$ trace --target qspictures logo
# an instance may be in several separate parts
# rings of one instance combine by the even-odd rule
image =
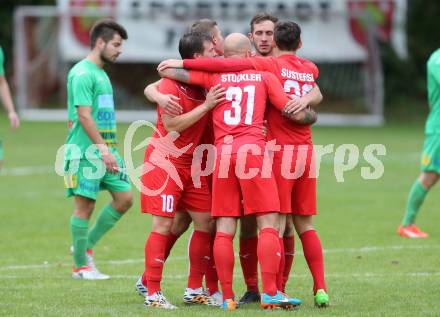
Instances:
[[[132,123],[126,133],[124,140],[124,148],[125,168],[118,171],[127,174],[131,181],[142,194],[149,196],[156,196],[160,194],[171,180],[183,190],[184,186],[178,169],[174,164],[183,154],[192,155],[190,170],[192,183],[195,188],[201,188],[201,178],[216,173],[216,178],[230,178],[231,157],[236,154],[234,173],[238,179],[252,179],[258,175],[262,178],[272,178],[274,166],[280,171],[280,175],[286,179],[297,179],[303,177],[318,178],[324,157],[327,164],[331,164],[333,168],[333,173],[337,182],[345,182],[344,174],[360,167],[360,177],[365,180],[373,180],[380,179],[384,174],[385,170],[383,162],[380,158],[386,156],[386,147],[382,144],[370,144],[361,148],[354,144],[342,144],[337,146],[333,144],[321,145],[278,145],[275,140],[268,140],[264,146],[253,144],[242,144],[233,154],[232,149],[234,141],[233,136],[229,135],[224,138],[222,144],[216,147],[212,144],[201,144],[195,147],[192,153],[188,152],[193,146],[192,142],[181,148],[177,148],[174,142],[181,136],[177,131],[162,135],[154,125],[147,121],[141,120]],[[87,159],[93,167],[85,167],[81,176],[90,179],[98,179],[103,177],[106,172],[105,164],[100,160],[96,146],[92,145],[82,154],[78,147],[73,144],[62,145],[57,154],[55,168],[56,173],[61,176],[75,175],[80,167],[79,159]],[[160,180],[164,183],[159,187],[154,189],[147,186],[142,182],[142,175],[153,173],[156,168],[164,172],[166,176]],[[144,150],[149,146],[149,154],[146,160],[140,166],[134,167],[133,152]],[[145,127],[151,129],[152,135],[133,147],[133,141],[137,131]],[[263,162],[257,167],[249,167],[247,163],[251,156],[261,157]],[[66,150],[69,154],[69,159],[72,163],[66,165]]]

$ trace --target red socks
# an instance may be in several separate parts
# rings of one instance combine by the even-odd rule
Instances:
[[[165,257],[164,255],[165,260],[167,259],[169,255],[172,248],[179,237],[171,233],[167,236],[167,240],[165,250]],[[146,272],[145,270],[142,276],[142,284],[145,286],[147,286],[147,281]],[[145,249],[146,249],[147,244],[149,237],[148,237],[146,242]]]
[[[196,289],[202,287],[203,277],[206,272],[210,254],[211,245],[211,234],[199,231],[194,231],[191,237],[189,244],[189,252],[190,268],[187,287],[189,288]]]
[[[247,290],[259,293],[258,282],[258,259],[257,254],[258,236],[248,238],[240,238],[240,261]]]
[[[281,256],[280,251],[280,247],[278,233],[274,228],[265,228],[260,231],[258,241],[257,252],[262,277],[262,281],[263,293],[273,296],[277,294],[276,276],[279,269]]]
[[[283,274],[283,279],[282,290],[284,290],[287,283],[294,259],[294,236],[289,236],[291,237],[284,237],[283,239],[285,259],[285,262]]]
[[[304,255],[314,280],[314,293],[316,293],[317,289],[322,289],[326,290],[324,275],[324,267],[323,260],[322,247],[318,236],[317,235],[315,230],[309,230],[302,233],[300,237],[302,243]]]
[[[281,254],[279,265],[279,269],[276,276],[277,289],[283,292],[284,292],[283,282],[284,280],[284,276],[283,276],[285,265],[285,258],[284,243],[283,238],[279,238],[280,250],[280,256]]]
[[[233,236],[222,232],[217,232],[216,235],[214,245],[214,255],[216,267],[222,290],[223,294],[223,300],[230,299],[234,298],[234,294],[232,286],[234,263]]]
[[[147,240],[145,247],[145,276],[147,281],[148,291],[148,295],[151,295],[160,290],[160,285],[162,277],[163,267],[165,260],[165,251],[167,243],[168,236],[163,235],[156,232],[151,232]]]
[[[210,295],[211,295],[219,291],[218,286],[218,277],[215,264],[213,248],[214,246],[215,236],[213,236],[212,238],[211,236],[210,247],[210,257],[207,268],[205,276],[205,279],[206,287],[209,291]]]
[[[172,248],[176,242],[179,237],[171,233],[167,236],[167,242],[165,252],[165,259],[167,259],[169,255]]]

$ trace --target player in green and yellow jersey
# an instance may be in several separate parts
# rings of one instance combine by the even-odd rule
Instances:
[[[87,57],[74,65],[69,72],[67,82],[69,130],[66,143],[65,158],[65,175],[66,195],[74,197],[75,207],[70,223],[73,245],[74,266],[72,276],[76,278],[87,279],[106,279],[110,277],[99,272],[94,264],[92,251],[94,246],[104,234],[110,230],[121,217],[132,205],[132,196],[130,183],[126,174],[123,160],[116,149],[116,125],[112,86],[108,77],[103,68],[105,64],[114,63],[122,51],[122,43],[127,37],[127,33],[122,26],[111,20],[99,20],[92,28],[90,34],[91,50]],[[93,227],[89,231],[89,220],[94,209],[99,190],[109,190],[113,200],[101,210]]]
[[[20,122],[17,114],[15,110],[8,83],[5,76],[4,63],[4,54],[2,49],[0,46],[0,95],[1,101],[4,107],[7,112],[11,127],[14,130],[19,127]],[[0,170],[3,164],[3,147],[1,139],[0,142]]]
[[[428,97],[430,108],[430,113],[427,120],[425,130],[425,139],[421,161],[421,171],[420,175],[411,188],[409,195],[405,214],[402,223],[398,229],[398,235],[409,238],[427,238],[428,234],[420,230],[415,224],[415,218],[428,192],[436,183],[440,176],[440,49],[437,49],[430,57],[427,63],[427,77]]]

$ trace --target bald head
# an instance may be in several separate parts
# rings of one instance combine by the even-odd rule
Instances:
[[[232,33],[226,37],[224,43],[224,57],[232,57],[234,56],[239,57],[246,57],[250,54],[251,50],[251,44],[249,38],[244,35],[240,33]]]

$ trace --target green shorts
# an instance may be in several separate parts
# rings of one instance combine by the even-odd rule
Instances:
[[[440,134],[430,134],[426,135],[424,144],[423,149],[421,161],[421,170],[428,172],[428,171],[433,172],[440,174]]]
[[[3,144],[1,140],[0,141],[0,161],[3,161],[4,157],[4,155]]]
[[[117,151],[112,151],[120,169],[119,173],[113,174],[105,171],[105,167],[101,165],[104,170],[100,173],[97,167],[104,163],[99,159],[93,160],[82,159],[80,160],[72,160],[66,161],[64,167],[65,173],[64,180],[66,191],[66,196],[70,197],[75,195],[82,196],[95,200],[100,190],[107,190],[111,192],[122,192],[131,191],[131,187],[129,178],[125,171],[125,166],[123,160]],[[68,171],[72,168],[72,172]]]

